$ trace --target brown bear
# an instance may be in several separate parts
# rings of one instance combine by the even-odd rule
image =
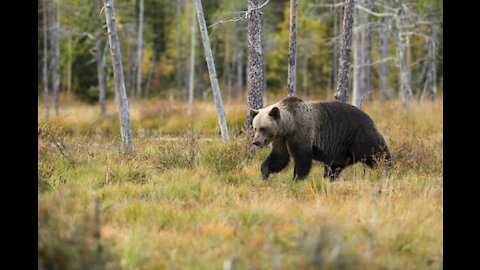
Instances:
[[[311,101],[305,101],[297,97],[287,97],[275,104],[258,110],[250,109],[250,113],[253,118],[253,126],[254,136],[252,144],[254,148],[262,148],[272,143],[271,152],[261,167],[262,178],[266,180],[270,174],[283,170],[288,164],[291,156],[294,161],[294,169],[293,180],[302,179],[307,177],[311,168],[312,160],[323,161],[325,170],[324,177],[333,180],[337,179],[341,171],[347,166],[361,162],[372,168],[376,167],[378,161],[382,158],[389,162],[391,158],[389,150],[382,135],[377,129],[372,119],[364,112],[352,105],[336,101],[325,102]]]

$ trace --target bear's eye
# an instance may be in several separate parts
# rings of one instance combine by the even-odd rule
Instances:
[[[258,129],[260,130],[258,131],[264,132],[265,130],[266,129],[262,127]]]

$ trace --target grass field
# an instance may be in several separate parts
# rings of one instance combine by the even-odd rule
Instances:
[[[98,107],[70,101],[61,104],[61,116],[46,121],[43,117],[43,104],[39,102],[38,145],[38,206],[39,222],[38,251],[39,269],[440,269],[443,257],[443,102],[440,96],[435,103],[412,103],[408,112],[404,112],[399,101],[367,103],[363,109],[372,116],[388,143],[394,159],[394,167],[372,170],[360,164],[350,167],[343,172],[339,181],[333,182],[323,179],[323,166],[315,162],[308,179],[298,182],[292,181],[293,169],[291,164],[281,173],[272,175],[267,182],[261,181],[259,166],[270,150],[264,149],[252,155],[242,132],[245,118],[245,102],[225,103],[231,139],[227,144],[221,142],[214,103],[196,103],[193,116],[188,116],[186,104],[163,100],[131,101],[131,116],[136,154],[128,157],[119,156],[118,116],[114,102],[108,104],[109,115],[100,117]]]

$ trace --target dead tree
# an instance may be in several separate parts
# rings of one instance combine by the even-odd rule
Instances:
[[[48,30],[49,26],[47,13],[48,5],[48,0],[43,0],[42,4],[43,24],[43,73],[44,95],[45,111],[45,115],[46,119],[49,119],[49,112],[50,106],[49,95],[49,91],[48,68],[49,55],[48,44]]]
[[[412,93],[410,83],[408,79],[408,70],[405,61],[405,54],[404,50],[405,50],[403,38],[403,32],[402,28],[401,21],[403,14],[403,10],[400,6],[400,0],[395,0],[396,10],[395,15],[395,19],[397,31],[397,43],[398,59],[400,67],[400,94],[402,101],[403,108],[406,110],[409,104],[409,100]]]
[[[95,56],[97,67],[97,74],[99,93],[99,101],[101,110],[101,114],[104,115],[106,114],[106,92],[105,75],[104,70],[105,64],[103,60],[104,58],[102,53],[102,49],[101,42],[103,39],[102,34],[104,33],[100,32],[99,32],[96,37],[95,42]]]
[[[355,47],[354,45],[353,61],[354,65],[353,70],[353,75],[352,98],[352,104],[356,107],[360,108],[364,91],[363,90],[363,73],[364,69],[363,62],[363,54],[364,50],[363,41],[363,32],[360,27],[363,27],[363,14],[357,9],[355,9],[355,22],[356,28],[353,32]],[[363,0],[357,0],[357,4],[362,4]]]
[[[351,44],[352,38],[353,12],[355,0],[345,0],[344,13],[343,17],[342,42],[340,65],[338,73],[338,78],[337,89],[335,94],[335,98],[340,101],[346,103],[348,102],[349,75],[350,63]]]
[[[388,57],[390,45],[390,33],[392,28],[391,21],[391,17],[387,15],[384,19],[384,29],[381,34],[381,38],[380,53],[382,59],[386,59]],[[388,75],[388,63],[383,61],[380,65],[380,102],[384,102],[387,97]],[[384,6],[389,7],[390,5],[390,0],[385,0]]]
[[[248,53],[247,72],[247,106],[246,127],[247,131],[250,131],[252,127],[252,117],[249,112],[249,108],[258,109],[263,107],[263,99],[265,83],[264,78],[263,50],[262,41],[262,33],[259,0],[248,0],[248,8],[247,12],[248,16],[247,27],[247,35],[248,45],[247,49]]]
[[[191,26],[190,53],[190,63],[189,68],[190,66],[189,74],[188,95],[188,100],[189,104],[188,108],[188,112],[191,116],[191,114],[193,110],[193,105],[194,83],[194,78],[195,56],[195,20],[194,7],[192,4],[191,9],[191,23],[190,28]]]
[[[121,140],[122,141],[121,148],[121,152],[133,153],[134,147],[131,130],[127,96],[126,93],[123,70],[121,54],[117,30],[115,22],[115,12],[112,0],[103,0],[104,5],[110,50],[112,57],[112,65],[114,76],[115,86],[117,94],[117,98],[119,109]]]
[[[296,52],[297,42],[296,34],[297,30],[297,18],[296,16],[297,4],[296,0],[290,0],[290,21],[289,44],[288,68],[287,85],[287,93],[289,97],[295,95],[296,89],[296,60],[297,56]]]
[[[209,41],[209,39],[201,0],[194,0],[197,17],[204,50],[205,51],[207,66],[215,102],[217,111],[217,114],[221,131],[222,138],[224,142],[229,141],[228,127],[227,129],[226,118],[223,103],[219,86],[213,57]]]
[[[139,17],[137,41],[137,69],[136,90],[136,96],[139,97],[141,96],[142,72],[142,63],[143,41],[143,37],[144,15],[144,0],[140,0],[139,5]]]

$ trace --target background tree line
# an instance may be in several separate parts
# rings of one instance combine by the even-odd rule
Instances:
[[[382,99],[394,97],[401,93],[400,63],[398,59],[398,36],[402,37],[404,69],[413,95],[426,96],[436,88],[441,88],[442,77],[442,1],[436,0],[409,1],[381,0],[357,0],[354,18],[352,45],[351,86],[370,100],[376,96]],[[193,0],[168,1],[164,0],[115,0],[116,18],[123,59],[125,82],[128,96],[173,98],[187,101],[189,73],[194,70],[194,99],[201,100],[212,95],[199,31],[191,27],[193,12]],[[104,29],[105,19],[100,13],[102,1],[72,0],[40,0],[38,8],[38,62],[39,96],[49,84],[53,109],[58,105],[58,91],[88,102],[99,102],[103,86],[106,99],[114,97],[113,76]],[[296,83],[297,95],[324,94],[333,94],[336,87],[338,63],[342,30],[343,1],[335,0],[324,1],[310,0],[297,2],[297,32]],[[247,10],[247,1],[219,0],[202,1],[216,68],[224,100],[246,97],[247,41],[247,21],[243,19],[233,20]],[[261,10],[262,40],[266,91],[286,94],[288,66],[290,0],[277,0],[268,2]],[[191,66],[191,38],[195,37],[193,70]],[[103,67],[104,85],[100,84],[98,70]],[[360,99],[354,95],[352,103],[358,103]],[[399,25],[402,32],[397,36]],[[48,72],[44,75],[45,65]]]

